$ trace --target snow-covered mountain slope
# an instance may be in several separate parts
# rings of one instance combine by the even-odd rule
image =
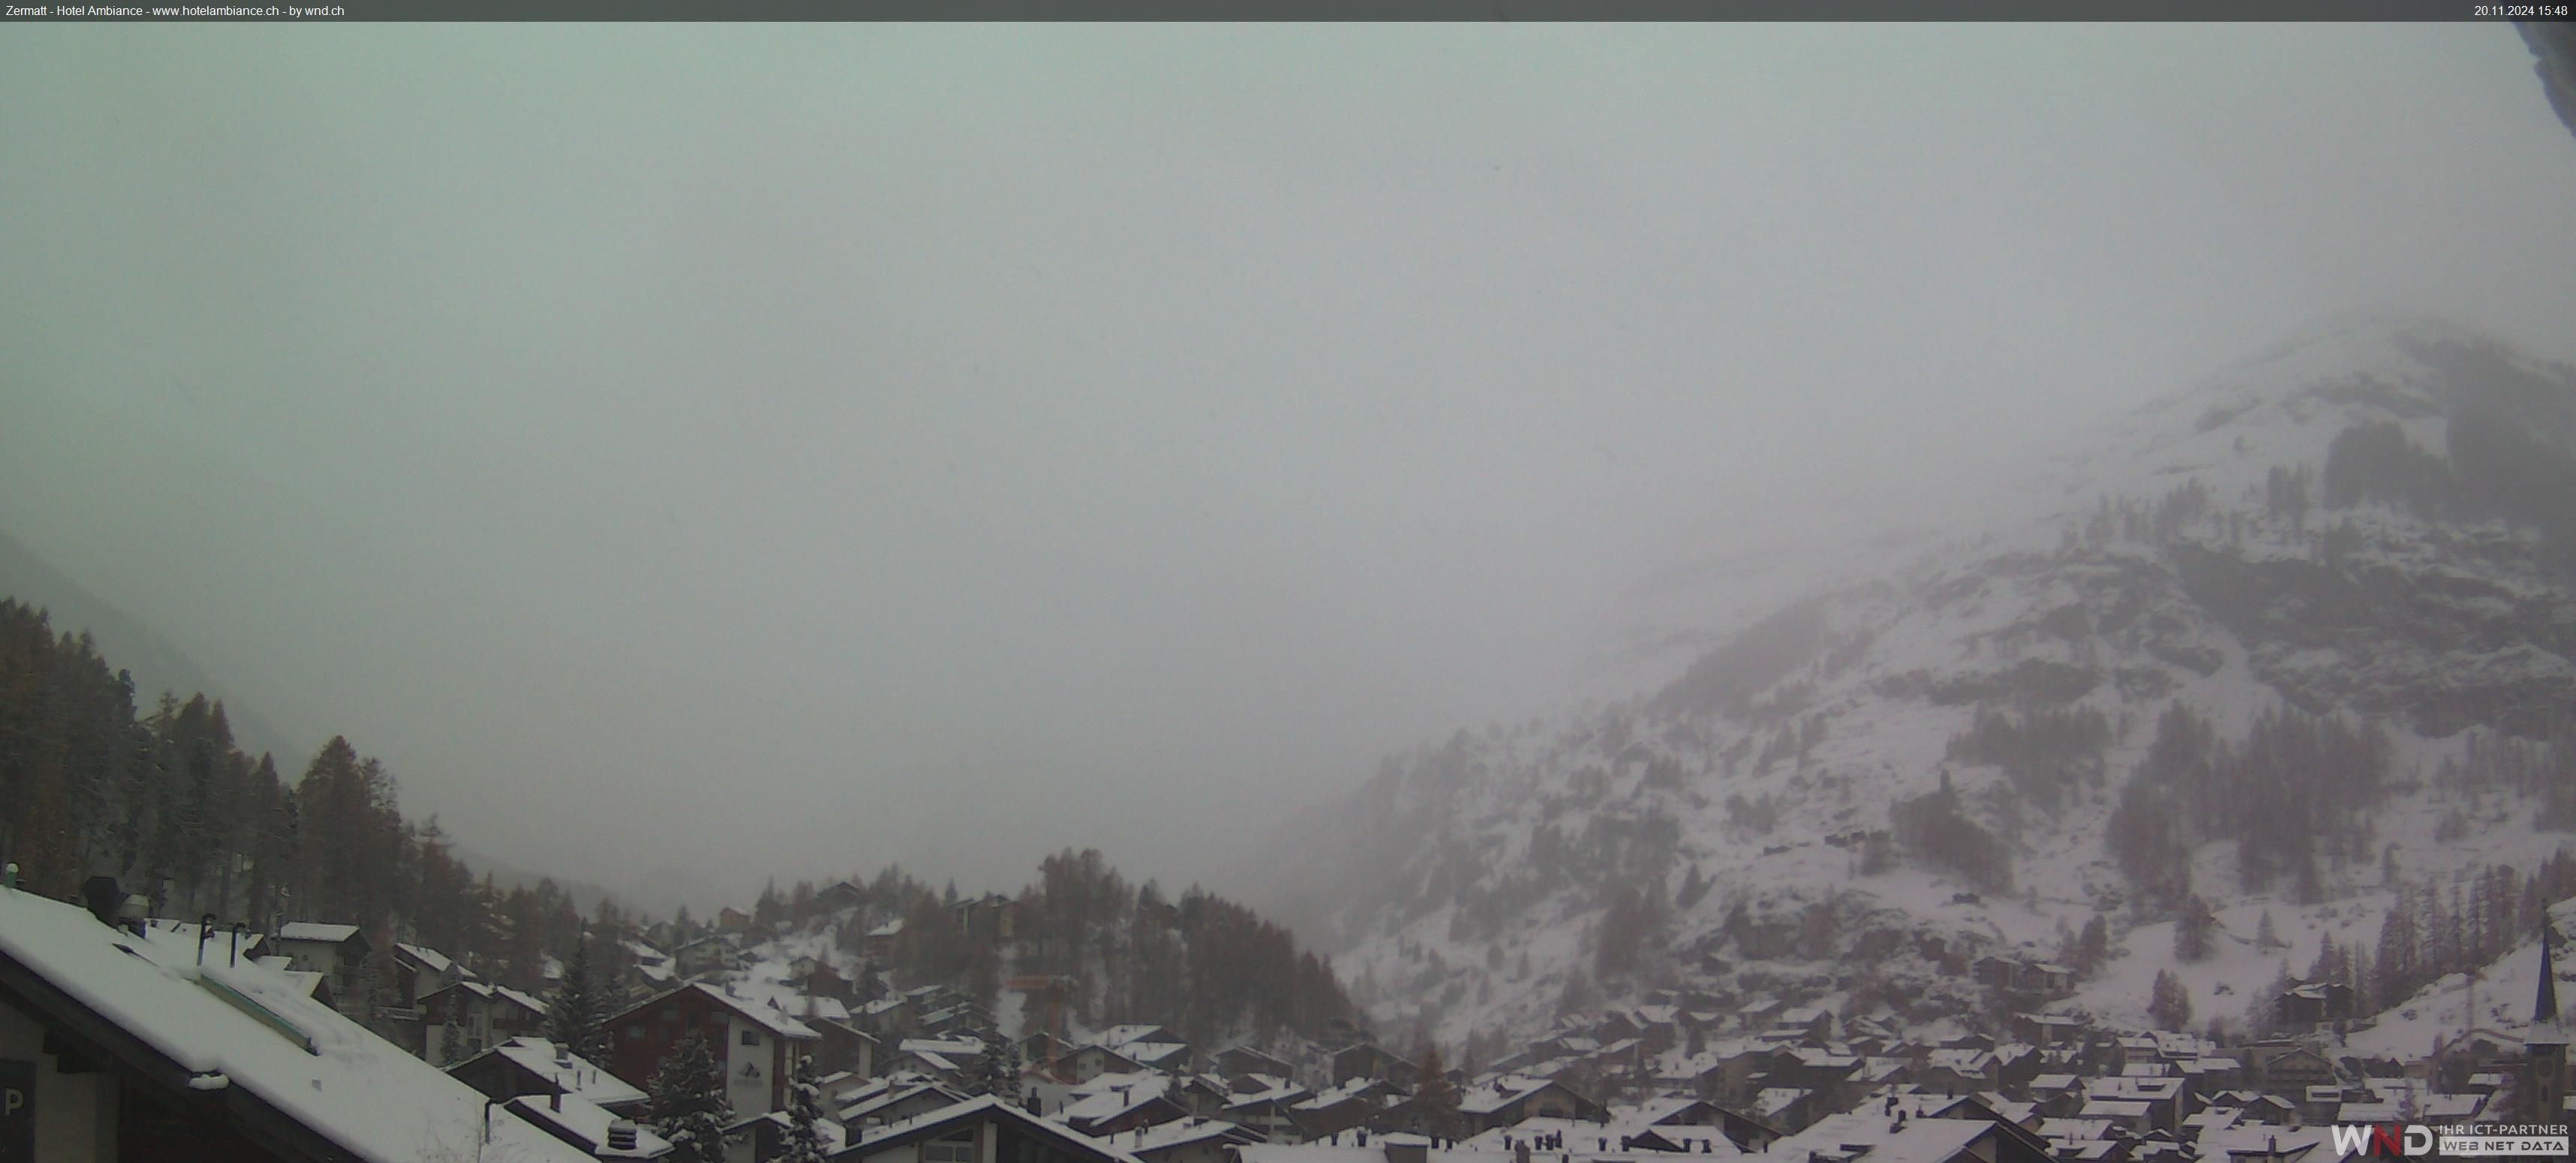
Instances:
[[[2171,967],[2201,1015],[2238,1019],[2284,964],[2304,975],[2323,938],[2370,953],[2392,901],[2496,864],[2535,868],[2576,824],[2576,367],[2536,362],[2444,323],[2342,320],[2135,413],[2052,463],[1910,563],[1813,578],[1807,598],[1733,630],[1666,685],[1578,712],[1456,737],[1396,759],[1342,812],[1301,829],[1303,890],[1330,901],[1337,968],[1384,1023],[1426,1022],[1444,1037],[1543,1026],[1562,1010],[1674,988],[1929,1019],[2031,1005],[1984,988],[1959,968],[1981,954],[2088,960],[2072,997],[2044,998],[2143,1027],[2156,974]],[[2101,947],[2087,952],[2080,934],[2098,917]]]

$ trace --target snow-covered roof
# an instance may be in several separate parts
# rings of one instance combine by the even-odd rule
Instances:
[[[854,1158],[865,1158],[873,1148],[957,1122],[988,1118],[1018,1124],[1021,1129],[1090,1153],[1106,1156],[1112,1163],[1139,1163],[1135,1156],[1106,1141],[1082,1134],[1058,1121],[1029,1114],[1014,1103],[994,1095],[983,1095],[868,1131],[847,1146],[844,1152]]]
[[[1488,1114],[1497,1112],[1552,1085],[1553,1080],[1525,1075],[1513,1075],[1500,1078],[1460,1095],[1457,1109],[1467,1114]]]
[[[815,1039],[820,1037],[819,1033],[775,1006],[749,1000],[703,982],[694,982],[682,988],[701,992],[742,1016],[766,1028],[775,1035],[792,1039]]]
[[[531,1073],[605,1108],[645,1102],[648,1095],[589,1060],[564,1051],[555,1043],[543,1037],[517,1037],[504,1042],[488,1052],[500,1055]]]
[[[275,973],[251,964],[228,965],[213,956],[199,966],[195,939],[162,933],[141,937],[103,925],[82,908],[16,890],[0,889],[0,955],[16,962],[79,1005],[121,1028],[167,1062],[130,1062],[137,1070],[184,1072],[192,1089],[228,1092],[222,1100],[272,1108],[369,1163],[409,1163],[447,1151],[471,1155],[484,1136],[485,1096],[300,993]],[[494,1145],[530,1161],[579,1162],[587,1157],[534,1127],[496,1120],[491,1132]]]
[[[845,1124],[861,1124],[877,1111],[928,1093],[936,1094],[950,1099],[952,1104],[967,1097],[933,1080],[912,1076],[902,1078],[875,1080],[869,1087],[848,1091],[836,1097],[842,1106],[836,1117]]]
[[[334,944],[344,942],[358,935],[359,929],[357,925],[311,922],[289,922],[279,927],[278,939],[282,941],[307,941]]]
[[[1125,1046],[1131,1043],[1160,1040],[1164,1034],[1163,1026],[1141,1023],[1130,1023],[1111,1026],[1103,1030],[1091,1040],[1092,1044],[1115,1048]]]
[[[1804,1159],[1814,1152],[1837,1158],[1849,1155],[1854,1147],[1865,1147],[1867,1163],[1946,1163],[1966,1152],[1982,1138],[1998,1133],[1997,1124],[1983,1120],[1931,1118],[1911,1118],[1900,1123],[1877,1115],[1854,1112],[1829,1116],[1804,1130],[1776,1141],[1769,1150],[1785,1159]]]
[[[1138,1133],[1119,1142],[1133,1153],[1141,1154],[1165,1150],[1211,1140],[1261,1141],[1259,1133],[1233,1123],[1197,1117],[1187,1117],[1142,1129]]]
[[[1156,1074],[1122,1076],[1115,1084],[1103,1085],[1101,1078],[1076,1088],[1073,1093],[1079,1096],[1056,1113],[1066,1122],[1078,1126],[1112,1119],[1166,1096],[1171,1081],[1167,1076]]]
[[[444,974],[454,969],[454,961],[442,953],[425,946],[406,943],[396,943],[393,948],[399,956],[407,957],[433,972]]]
[[[984,1048],[982,1041],[971,1039],[943,1038],[909,1038],[899,1041],[897,1048],[898,1053],[911,1053],[934,1054],[950,1059],[971,1058],[980,1055]]]
[[[594,1157],[605,1159],[654,1159],[670,1153],[672,1145],[653,1131],[650,1126],[638,1122],[636,1146],[631,1150],[611,1150],[605,1146],[609,1128],[620,1116],[575,1095],[562,1096],[559,1101],[553,1096],[526,1095],[512,1099],[507,1105],[513,1114],[530,1121],[555,1126],[581,1140]]]

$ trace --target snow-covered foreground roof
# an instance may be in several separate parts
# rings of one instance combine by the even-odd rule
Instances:
[[[237,1116],[257,1118],[274,1109],[358,1158],[377,1163],[409,1163],[478,1157],[576,1163],[587,1156],[513,1117],[488,1109],[483,1095],[304,995],[281,975],[248,963],[229,966],[211,944],[201,968],[195,939],[164,932],[143,938],[102,924],[82,908],[15,890],[0,889],[0,958],[17,964],[85,1010],[122,1030],[168,1061],[129,1063],[147,1075],[185,1074],[190,1089],[226,1092],[223,1101]]]

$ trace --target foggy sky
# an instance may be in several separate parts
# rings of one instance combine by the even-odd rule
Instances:
[[[2576,156],[2506,27],[2258,27],[22,27],[0,48],[0,528],[167,635],[305,749],[341,732],[400,777],[405,808],[496,857],[653,896],[905,864],[972,887],[1017,885],[1053,847],[1096,844],[1138,879],[1214,880],[1288,813],[1353,787],[1389,750],[1569,704],[1638,583],[1707,557],[1749,556],[1928,522],[2040,446],[2341,310],[2433,311],[2564,359],[2576,320]]]

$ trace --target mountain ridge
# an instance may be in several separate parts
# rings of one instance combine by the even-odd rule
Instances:
[[[2235,982],[2398,901],[2415,881],[2483,872],[2486,858],[2531,868],[2559,847],[2576,785],[2576,663],[2576,472],[2576,368],[2527,358],[2454,323],[2364,316],[2333,321],[2130,412],[1927,552],[1913,548],[1726,635],[1673,680],[1591,709],[1470,733],[1392,759],[1352,802],[1306,830],[1305,865],[1276,878],[1333,907],[1317,937],[1383,1024],[1412,1022],[1453,1040],[1480,1031],[1532,1032],[1571,1007],[1678,988],[1866,1008],[1887,1006],[1891,978],[1916,1011],[1992,1018],[1996,1000],[1919,950],[1965,948],[2046,960],[2099,919],[2104,960],[2063,1002],[2144,1024],[2147,973],[2170,971],[2201,998],[2234,997]],[[2538,755],[2509,798],[2459,772],[2516,739]],[[2284,813],[2277,837],[2227,819],[2230,796]],[[2166,955],[2180,924],[2221,939],[2197,960]]]

